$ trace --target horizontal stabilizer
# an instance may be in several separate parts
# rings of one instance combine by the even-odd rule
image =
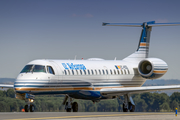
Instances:
[[[180,23],[157,23],[153,24],[148,24],[148,26],[156,27],[157,26],[175,26],[180,25]]]
[[[119,26],[134,27],[149,27],[164,26],[175,26],[180,25],[180,22],[174,23],[155,23],[155,21],[149,21],[151,22],[137,23],[102,23],[102,26]]]
[[[103,23],[102,26],[121,26],[134,27],[142,27],[142,23]]]

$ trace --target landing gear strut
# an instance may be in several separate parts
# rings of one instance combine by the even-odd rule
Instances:
[[[128,110],[131,112],[135,112],[135,105],[131,96],[127,94],[125,96],[124,94],[124,99],[123,108],[123,112],[128,112]]]
[[[73,102],[72,104],[73,99],[67,95],[66,95],[63,102],[63,105],[65,105],[65,108],[66,112],[71,112],[72,109],[73,111],[74,112],[78,112],[78,103],[77,102]],[[66,103],[66,101],[67,101],[67,102]]]

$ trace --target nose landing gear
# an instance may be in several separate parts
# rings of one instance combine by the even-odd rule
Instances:
[[[25,99],[26,105],[24,107],[25,112],[30,112],[28,111],[33,112],[34,112],[35,108],[35,106],[33,104],[35,96],[34,95],[26,94],[25,95]]]
[[[24,110],[26,111],[24,112],[29,112],[30,109],[30,112],[34,112],[35,108],[33,104],[29,104],[31,105],[25,105]]]

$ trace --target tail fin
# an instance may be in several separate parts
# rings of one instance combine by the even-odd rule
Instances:
[[[171,26],[180,25],[180,23],[155,23],[155,21],[151,21],[149,22],[144,22],[143,24],[139,23],[103,23],[103,26],[120,26],[137,27],[142,27],[142,30],[139,42],[138,47],[135,53],[134,53],[123,59],[124,60],[134,62],[132,61],[137,62],[138,62],[148,57],[149,49],[150,35],[152,28],[152,27],[159,26]]]

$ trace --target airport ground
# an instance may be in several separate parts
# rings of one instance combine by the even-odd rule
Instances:
[[[71,120],[112,120],[110,119],[117,120],[121,119],[124,120],[162,120],[178,120],[180,119],[180,115],[175,116],[175,113],[171,112],[136,112],[132,113],[128,112],[129,113],[117,112],[81,112],[75,113],[57,112],[36,112],[32,113],[14,112],[1,112],[0,115],[0,120],[56,120],[60,119]]]

